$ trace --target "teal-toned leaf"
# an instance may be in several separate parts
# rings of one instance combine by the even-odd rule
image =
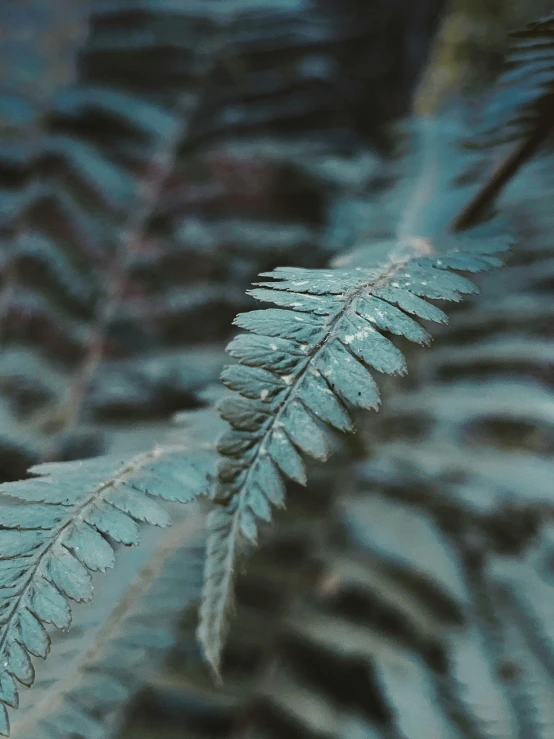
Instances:
[[[50,530],[60,522],[64,515],[64,507],[59,505],[44,505],[32,503],[20,505],[13,505],[5,504],[0,507],[0,527],[7,529],[39,529]]]
[[[241,398],[226,398],[217,405],[223,419],[228,421],[237,429],[243,431],[257,431],[267,420],[271,410],[268,406],[261,403],[255,403],[250,400],[246,400]]]
[[[276,466],[267,453],[259,462],[257,468],[257,479],[258,491],[263,493],[263,496],[267,498],[272,504],[278,507],[283,507],[285,499],[285,486]]]
[[[17,582],[26,571],[26,556],[22,556],[22,557],[6,559],[0,559],[0,577],[4,586],[9,586]]]
[[[300,362],[304,360],[306,355],[303,349],[303,345],[293,341],[276,337],[260,336],[253,334],[240,334],[231,341],[227,349],[229,354],[244,365],[265,368],[279,374],[288,374],[294,371]]]
[[[418,265],[413,265],[398,279],[399,286],[421,297],[457,301],[461,299],[461,295],[474,294],[479,291],[474,283],[450,271],[429,268],[424,269]]]
[[[19,697],[15,680],[8,672],[0,672],[0,701],[10,707],[17,708],[19,704]]]
[[[139,542],[139,531],[137,523],[127,515],[110,505],[100,507],[95,505],[87,513],[85,521],[92,525],[102,533],[107,535],[115,541],[128,545],[137,545]]]
[[[39,530],[21,530],[21,531],[5,529],[0,531],[0,557],[7,559],[24,556],[29,556],[39,548],[44,543],[47,538],[47,534]]]
[[[438,323],[448,323],[448,318],[444,311],[411,293],[404,290],[399,287],[386,286],[372,290],[373,295],[383,300],[397,305],[403,310],[420,318]]]
[[[25,686],[29,686],[33,683],[35,672],[29,656],[24,647],[15,640],[11,640],[5,651],[5,668],[9,674]]]
[[[282,429],[277,429],[272,433],[267,445],[267,450],[272,459],[284,475],[290,479],[304,486],[307,481],[306,470],[303,461],[293,445],[285,433]]]
[[[263,402],[272,400],[287,387],[281,376],[264,369],[257,367],[240,367],[237,365],[232,365],[224,369],[221,376],[223,383],[230,389],[240,393],[245,397],[255,399]]]
[[[305,406],[319,419],[340,431],[353,431],[353,425],[348,411],[324,378],[318,369],[312,368],[307,373],[302,383],[301,398]]]
[[[258,529],[254,513],[250,507],[242,512],[240,519],[240,529],[243,536],[255,546],[257,543]]]
[[[84,522],[79,522],[71,531],[65,540],[65,544],[79,561],[89,569],[93,571],[99,571],[103,572],[112,567],[115,561],[115,557],[113,549],[109,542],[92,526]]]
[[[439,258],[433,259],[429,258],[429,263],[433,266],[439,269],[453,269],[470,272],[479,272],[502,266],[502,259],[492,255],[476,254],[460,252],[450,254]],[[419,261],[424,264],[424,259]]]
[[[10,724],[7,710],[6,705],[0,702],[0,735],[8,737],[10,733]]]
[[[315,421],[313,417],[301,402],[297,400],[293,400],[286,408],[281,419],[281,427],[286,430],[286,433],[293,443],[303,452],[313,457],[322,461],[326,460],[329,454],[328,446],[326,442],[324,434],[322,430]]]
[[[110,504],[122,512],[141,522],[146,522],[152,525],[164,527],[170,525],[170,517],[168,512],[163,508],[149,495],[145,494],[141,494],[132,488],[128,489],[117,486],[107,491],[105,497],[106,502]],[[165,484],[161,480],[159,484]]]
[[[409,340],[419,344],[428,344],[431,338],[427,331],[416,321],[399,309],[384,301],[371,295],[362,295],[355,301],[354,308],[359,315],[373,324],[379,329],[384,330],[396,335],[403,336]]]
[[[311,269],[295,267],[279,267],[272,271],[260,274],[264,277],[271,277],[274,282],[257,282],[256,285],[274,290],[284,290],[299,294],[316,295],[343,295],[351,290],[358,288],[361,283],[370,284],[380,277],[380,271],[376,269],[351,270],[347,269]]]
[[[340,306],[335,299],[314,295],[297,294],[273,289],[256,288],[248,291],[248,294],[257,300],[273,303],[281,307],[285,307],[296,311],[325,316],[334,314]]]
[[[353,313],[344,316],[341,320],[338,334],[342,343],[359,359],[366,365],[380,372],[388,374],[404,374],[407,369],[403,354],[394,344],[383,336],[368,321]]]
[[[35,582],[31,599],[31,606],[33,611],[43,623],[51,623],[58,628],[67,628],[71,622],[71,614],[68,602],[60,592],[54,585],[44,578],[40,578]]]
[[[29,653],[37,657],[46,658],[50,647],[50,639],[40,620],[27,608],[23,608],[19,614],[18,623],[18,641]]]
[[[78,602],[82,602],[90,600],[93,592],[90,575],[86,568],[62,545],[59,544],[54,546],[53,556],[47,560],[45,568],[45,573],[51,581],[60,591],[68,597]]]
[[[314,344],[324,336],[324,324],[321,319],[306,314],[280,309],[268,309],[266,310],[257,310],[239,315],[234,321],[237,326],[253,333],[271,337],[278,337],[307,344]]]
[[[266,522],[270,522],[272,518],[271,509],[268,500],[269,497],[266,491],[262,488],[260,484],[255,483],[253,493],[249,499],[249,507],[255,519],[262,520]]]
[[[334,339],[326,346],[317,362],[317,368],[326,379],[331,389],[345,401],[355,406],[367,409],[377,409],[380,404],[380,394],[376,383],[369,371],[344,347],[338,339]]]
[[[244,455],[256,443],[257,437],[253,432],[233,430],[225,433],[220,437],[217,443],[217,451],[222,455],[230,457]]]
[[[223,458],[218,461],[217,471],[219,480],[229,483],[236,481],[237,477],[244,472],[246,466],[241,459],[239,461],[227,458]]]

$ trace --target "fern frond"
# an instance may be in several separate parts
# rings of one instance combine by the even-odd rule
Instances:
[[[173,528],[169,534],[150,531],[140,548],[120,552],[117,571],[99,583],[94,606],[79,608],[70,632],[53,634],[54,651],[46,666],[38,665],[36,681],[32,691],[22,696],[20,709],[12,720],[12,736],[16,739],[48,739],[52,736],[64,737],[75,732],[83,739],[103,739],[113,735],[113,726],[125,705],[158,667],[163,656],[174,643],[177,623],[184,609],[197,601],[201,586],[203,551],[201,532],[201,517],[185,515]]]
[[[323,427],[352,432],[353,424],[346,406],[376,410],[381,398],[371,370],[391,375],[406,373],[405,356],[384,334],[394,334],[419,344],[427,344],[431,337],[415,318],[442,323],[447,320],[445,313],[427,300],[432,299],[460,300],[462,295],[477,292],[476,285],[452,270],[478,272],[501,263],[496,254],[508,248],[505,238],[491,238],[483,243],[461,240],[460,247],[439,257],[421,255],[416,249],[433,251],[429,242],[412,245],[413,252],[379,267],[348,270],[311,270],[284,267],[262,275],[274,281],[261,282],[249,292],[254,298],[280,306],[239,315],[235,323],[249,332],[233,339],[227,351],[240,362],[225,369],[221,379],[237,395],[220,403],[221,416],[233,427],[219,439],[218,449],[222,457],[214,497],[222,506],[210,514],[206,581],[199,632],[207,657],[217,672],[232,599],[232,582],[237,555],[244,541],[256,544],[258,522],[271,520],[271,504],[281,506],[284,502],[284,478],[306,484],[306,469],[300,453],[325,461],[329,452]]]
[[[551,573],[552,537],[532,567],[526,555],[541,525],[547,524],[553,508],[551,459],[554,441],[549,362],[539,369],[533,359],[522,377],[521,362],[486,362],[468,379],[462,349],[504,338],[507,346],[517,337],[536,336],[538,344],[552,341],[552,326],[547,299],[551,284],[548,254],[552,252],[550,195],[539,205],[535,192],[547,192],[546,183],[532,186],[538,165],[552,164],[540,158],[514,182],[502,205],[526,235],[507,268],[485,275],[480,284],[484,296],[455,307],[448,326],[435,332],[444,351],[419,352],[410,391],[393,395],[384,413],[366,418],[363,428],[371,453],[361,472],[365,481],[357,495],[354,470],[345,471],[335,492],[346,520],[321,505],[321,497],[330,498],[330,465],[318,469],[319,484],[294,502],[280,526],[273,528],[245,575],[238,572],[237,625],[229,639],[227,681],[234,690],[237,654],[244,654],[243,640],[248,639],[249,669],[240,665],[241,690],[248,676],[251,695],[240,709],[240,736],[317,732],[341,738],[349,735],[335,724],[337,714],[348,712],[359,694],[364,717],[375,710],[375,695],[387,697],[384,736],[407,735],[425,739],[446,710],[454,725],[441,727],[441,734],[467,737],[548,736],[551,732],[553,628]],[[506,636],[484,628],[479,612],[483,598],[471,578],[485,573],[484,594],[501,586],[517,604],[513,611],[507,598],[496,610]],[[381,663],[395,650],[423,666],[415,683],[400,678],[410,673],[399,658],[397,690],[390,690],[381,673]],[[296,537],[312,562],[320,560],[309,545],[320,547],[325,568],[322,579],[289,560],[291,518]],[[282,576],[274,574],[281,558],[304,580],[287,599]],[[442,364],[449,359],[451,346],[461,361],[459,378],[448,373],[439,384]],[[363,663],[372,666],[362,675],[361,659],[384,631],[392,648],[377,650]],[[322,614],[328,618],[327,638],[313,645]],[[502,552],[502,572],[487,572],[495,551]],[[327,526],[339,524],[333,535],[322,530],[311,506],[316,506]],[[312,509],[307,525],[299,526],[297,509]],[[345,649],[358,628],[360,648],[354,653]],[[425,720],[410,715],[415,694]],[[252,592],[264,605],[252,614]],[[278,610],[267,593],[282,595]],[[261,661],[253,659],[252,642],[259,646]],[[316,728],[312,724],[314,715],[322,721]],[[382,721],[381,699],[376,706]],[[380,685],[371,678],[377,671]]]
[[[35,674],[31,656],[46,658],[50,648],[50,639],[45,629],[45,623],[66,629],[71,623],[70,601],[89,602],[93,594],[91,572],[103,572],[114,565],[114,544],[135,545],[139,543],[139,522],[146,522],[160,527],[169,525],[169,514],[155,499],[186,503],[207,492],[214,456],[209,446],[185,444],[157,448],[127,460],[116,457],[102,457],[78,462],[42,464],[30,469],[36,477],[0,486],[0,583],[0,735],[9,735],[8,707],[18,706],[18,682],[27,686],[33,685]]]

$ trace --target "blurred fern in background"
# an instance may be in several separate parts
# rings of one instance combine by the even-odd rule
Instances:
[[[371,739],[542,739],[554,733],[552,514],[552,199],[551,150],[554,23],[544,3],[353,0],[96,0],[74,3],[8,2],[0,10],[4,31],[0,48],[0,733],[22,739],[233,737]],[[215,683],[204,656],[224,679]]]

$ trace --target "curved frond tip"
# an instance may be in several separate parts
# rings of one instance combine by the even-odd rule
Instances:
[[[354,431],[348,406],[377,410],[381,398],[373,373],[405,374],[406,359],[390,338],[397,335],[419,344],[429,344],[430,336],[418,319],[446,323],[446,314],[429,300],[460,300],[463,295],[478,292],[474,283],[454,271],[480,272],[502,264],[497,254],[509,248],[506,238],[490,237],[481,242],[466,238],[457,239],[455,248],[440,256],[421,256],[432,251],[430,243],[419,239],[416,254],[403,254],[398,260],[371,268],[315,270],[283,267],[261,276],[271,279],[259,283],[249,292],[255,299],[273,303],[279,307],[240,314],[234,323],[247,331],[232,340],[227,350],[239,363],[226,368],[221,379],[236,394],[223,400],[219,411],[231,427],[219,440],[220,464],[214,498],[219,505],[208,518],[209,538],[199,633],[206,655],[217,675],[233,597],[233,581],[236,559],[245,542],[256,544],[258,521],[271,521],[271,507],[284,505],[286,478],[305,485],[306,471],[302,453],[324,462],[329,453],[325,428]]]

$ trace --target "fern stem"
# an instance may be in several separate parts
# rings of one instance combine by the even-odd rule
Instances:
[[[204,58],[205,67],[198,83],[200,90],[193,103],[179,101],[177,105],[178,111],[181,116],[181,124],[158,154],[145,179],[143,186],[142,206],[130,216],[121,236],[109,279],[108,287],[99,302],[99,312],[95,322],[88,349],[70,389],[64,428],[68,431],[78,423],[87,392],[102,360],[104,352],[108,327],[124,296],[129,268],[134,257],[141,249],[148,222],[155,212],[164,188],[175,167],[178,150],[186,135],[192,131],[196,122],[201,118],[210,82],[217,68],[222,50],[222,36],[218,34],[215,40],[200,53]]]
[[[67,431],[77,424],[86,394],[102,360],[105,347],[107,330],[123,298],[127,283],[128,271],[133,259],[143,245],[145,229],[157,206],[163,188],[172,171],[180,133],[180,129],[156,157],[144,182],[143,189],[142,207],[133,212],[123,230],[108,279],[108,283],[103,296],[98,301],[99,308],[86,354],[70,386],[65,425]]]
[[[502,190],[517,173],[522,166],[532,157],[544,142],[553,127],[549,124],[536,129],[533,134],[517,145],[499,165],[470,201],[452,222],[449,229],[453,232],[460,232],[470,228],[480,220],[491,206]]]

